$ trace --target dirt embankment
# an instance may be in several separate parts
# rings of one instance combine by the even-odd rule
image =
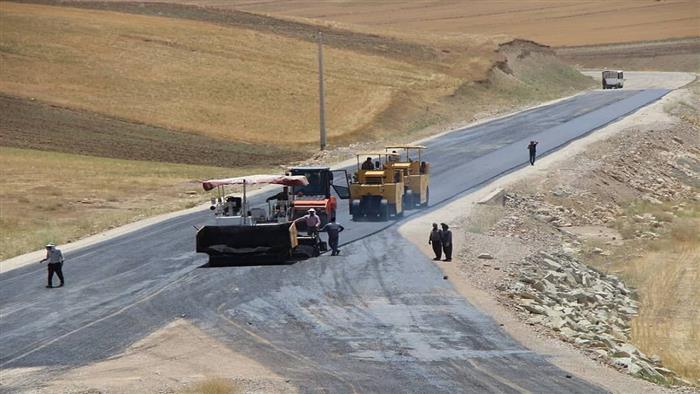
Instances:
[[[586,151],[508,186],[495,205],[479,205],[457,223],[464,247],[458,257],[458,269],[468,282],[489,293],[517,315],[522,322],[536,328],[539,333],[570,343],[597,361],[650,381],[670,385],[700,384],[700,348],[699,279],[700,253],[697,229],[700,225],[700,124],[696,104],[700,95],[700,84],[696,82],[667,100],[662,111],[645,116],[643,121],[611,138],[592,144]]]
[[[396,97],[386,109],[375,117],[374,122],[348,137],[357,139],[357,135],[369,135],[378,136],[387,141],[398,142],[429,136],[435,133],[462,126],[480,119],[506,113],[538,103],[570,95],[595,85],[592,79],[581,74],[575,69],[559,60],[551,48],[531,41],[516,39],[502,43],[494,50],[492,63],[483,77],[465,80],[453,89],[445,92],[440,96],[428,100],[410,91],[396,92]]]

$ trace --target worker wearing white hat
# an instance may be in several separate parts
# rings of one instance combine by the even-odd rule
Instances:
[[[40,261],[40,263],[47,262],[48,270],[48,283],[47,288],[53,288],[52,280],[54,273],[59,277],[60,283],[58,287],[64,286],[64,277],[62,271],[62,267],[64,260],[62,253],[53,243],[50,243],[45,246],[47,253],[46,258]]]
[[[300,222],[304,221],[308,235],[312,235],[318,233],[321,222],[320,217],[316,213],[315,208],[310,208],[307,212],[307,214],[295,220],[294,223]]]

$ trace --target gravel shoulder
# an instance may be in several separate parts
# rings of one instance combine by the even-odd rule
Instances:
[[[527,179],[539,179],[554,171],[566,171],[565,164],[569,159],[587,151],[594,144],[608,139],[631,127],[642,124],[654,124],[671,121],[663,108],[678,100],[685,98],[686,92],[681,90],[671,93],[658,102],[643,109],[582,139],[573,142],[565,148],[538,160],[536,166],[524,168],[503,177],[468,195],[407,223],[400,228],[400,232],[429,256],[433,254],[426,242],[431,222],[448,222],[456,235],[454,240],[458,262],[453,264],[442,262],[438,264],[455,288],[472,303],[500,323],[508,333],[529,349],[548,356],[555,365],[584,379],[602,386],[614,392],[665,392],[669,389],[620,373],[608,366],[585,355],[571,344],[556,339],[545,330],[541,330],[520,317],[510,305],[503,303],[495,287],[498,282],[508,276],[515,262],[537,251],[538,242],[521,242],[517,239],[492,241],[486,236],[464,236],[465,233],[485,232],[499,220],[501,216],[475,215],[481,206],[476,203],[502,198],[503,192],[517,184],[527,183]],[[639,80],[644,74],[638,74],[635,83],[639,86],[656,86],[670,80],[651,74],[646,80]],[[694,75],[679,75],[671,82],[675,88],[693,80]],[[479,254],[487,252],[498,256],[498,260],[475,259]],[[536,239],[539,233],[537,228],[528,228]],[[479,216],[476,223],[468,221],[469,216]],[[466,262],[465,255],[472,256]],[[565,175],[576,177],[575,173]]]

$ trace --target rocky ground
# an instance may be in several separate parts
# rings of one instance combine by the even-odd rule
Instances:
[[[456,227],[464,230],[463,246],[458,259],[462,275],[473,285],[490,293],[538,333],[570,343],[593,359],[635,376],[663,385],[687,387],[700,384],[692,368],[682,368],[685,374],[675,373],[657,354],[646,354],[633,344],[631,323],[639,313],[641,295],[608,268],[648,253],[652,241],[670,237],[684,221],[691,220],[688,232],[692,233],[700,195],[700,145],[697,109],[697,83],[688,88],[681,99],[665,106],[663,113],[651,122],[625,129],[614,137],[593,144],[583,152],[545,170],[508,185],[501,193],[473,209]],[[688,257],[690,266],[698,257]]]

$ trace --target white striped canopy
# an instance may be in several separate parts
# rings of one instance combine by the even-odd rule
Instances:
[[[240,185],[244,184],[248,185],[257,184],[276,184],[286,186],[305,186],[310,184],[305,176],[295,175],[296,176],[276,175],[251,175],[249,176],[220,179],[215,179],[204,181],[203,180],[202,185],[205,191],[211,190],[218,186],[231,185]]]

